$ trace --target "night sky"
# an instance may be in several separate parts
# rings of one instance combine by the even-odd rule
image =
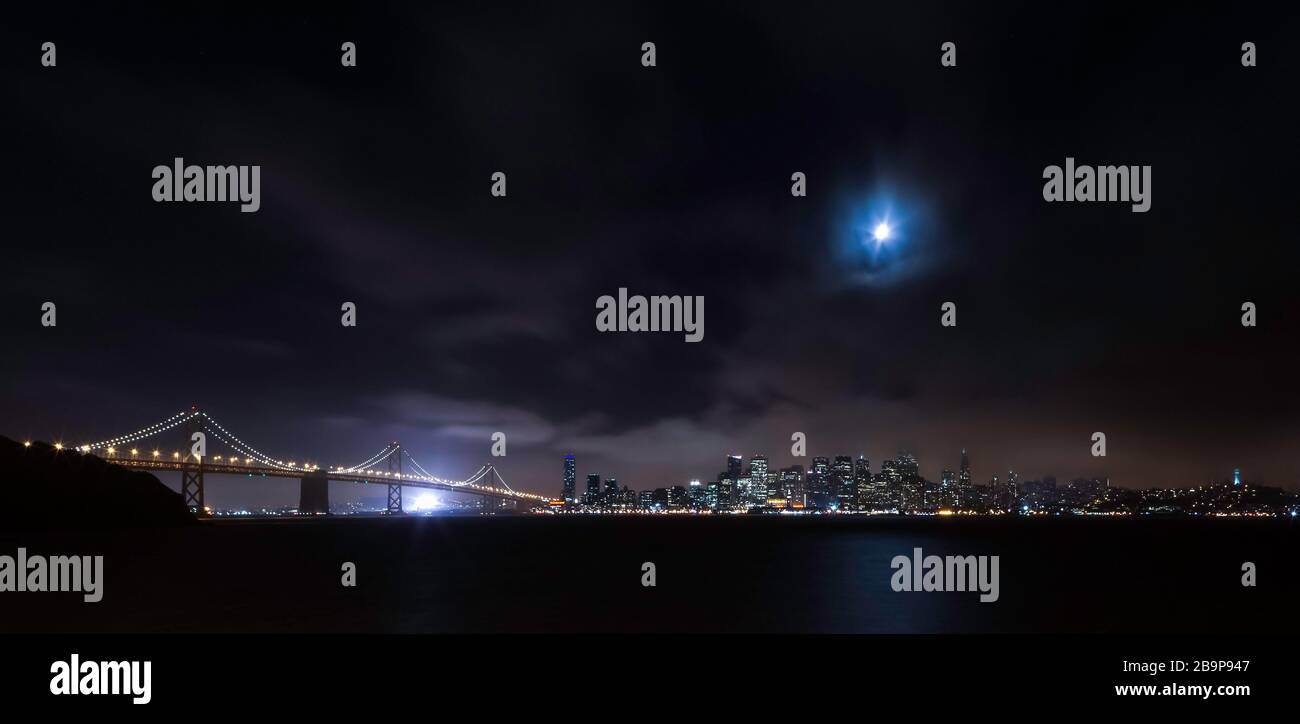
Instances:
[[[1224,18],[1189,10],[1147,16],[1130,4],[1112,10],[799,3],[485,8],[470,2],[456,8],[386,9],[330,18],[311,10],[100,10],[11,16],[0,30],[5,145],[0,435],[82,443],[137,429],[194,404],[270,455],[330,464],[359,462],[396,438],[433,474],[461,478],[488,461],[492,431],[508,434],[508,456],[496,464],[512,486],[558,495],[564,452],[577,454],[579,479],[595,471],[638,489],[714,478],[730,453],[768,453],[774,467],[791,464],[790,434],[807,433],[809,455],[867,454],[873,468],[906,447],[931,479],[969,448],[976,483],[1014,467],[1024,478],[1107,475],[1120,486],[1187,485],[1228,478],[1237,466],[1251,482],[1300,487],[1300,302],[1296,215],[1298,20],[1255,7]],[[150,169],[180,156],[189,164],[261,164],[261,211],[241,214],[236,204],[154,203]],[[1082,164],[1152,165],[1152,210],[1140,215],[1121,203],[1045,203],[1042,170],[1070,156]],[[597,333],[595,300],[622,287],[636,293],[705,296],[705,340],[689,345],[680,333]],[[296,500],[297,486],[212,481],[207,494],[220,505]],[[887,213],[899,234],[879,258],[867,254],[860,230]],[[358,44],[358,68],[340,67],[341,42]],[[40,44],[58,43],[58,67],[40,67]],[[940,44],[957,42],[958,67],[940,67]],[[41,302],[58,303],[58,327],[40,326]],[[958,304],[958,327],[939,326],[942,302]],[[1090,457],[1092,432],[1106,432],[1109,457]],[[1241,67],[1242,42],[1258,44],[1259,67]],[[490,175],[508,173],[508,197],[492,198]],[[358,304],[358,327],[340,326],[342,302]],[[808,174],[807,198],[790,196],[792,172]],[[1258,327],[1241,327],[1242,302],[1258,304]],[[640,66],[642,42],[657,43],[657,68]]]

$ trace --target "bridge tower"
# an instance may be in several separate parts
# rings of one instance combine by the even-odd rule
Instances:
[[[492,511],[500,507],[499,501],[490,495],[483,495],[482,507],[484,511]],[[494,467],[489,462],[488,471],[484,484],[488,487],[493,488],[497,488],[497,474]]]
[[[402,497],[402,487],[400,483],[402,468],[401,462],[402,452],[399,444],[395,440],[393,444],[396,449],[394,453],[388,457],[388,472],[394,474],[398,482],[389,482],[388,487],[387,515],[403,514]]]
[[[192,413],[183,426],[185,438],[181,449],[187,451],[182,459],[181,476],[181,492],[186,506],[196,515],[205,515],[204,476],[204,458],[192,454],[195,433],[206,435],[203,415],[199,414],[196,406],[192,408]]]

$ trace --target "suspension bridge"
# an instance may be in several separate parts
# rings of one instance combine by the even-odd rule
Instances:
[[[205,479],[207,475],[227,475],[301,478],[301,512],[328,513],[328,482],[337,481],[387,485],[387,514],[403,514],[402,488],[409,487],[444,490],[480,497],[485,510],[541,505],[549,501],[546,497],[512,489],[491,463],[485,465],[463,480],[449,480],[432,475],[397,441],[387,443],[382,450],[357,464],[322,467],[312,463],[271,457],[239,438],[196,406],[131,433],[73,448],[79,452],[96,455],[111,463],[135,470],[180,472],[181,493],[187,506],[198,515],[206,514]],[[156,443],[175,430],[184,435],[182,448],[168,452],[157,446],[141,446],[146,442]]]

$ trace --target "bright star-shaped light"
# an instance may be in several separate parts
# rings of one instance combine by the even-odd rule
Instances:
[[[883,242],[889,238],[891,230],[887,223],[881,222],[873,229],[873,237],[878,242]]]

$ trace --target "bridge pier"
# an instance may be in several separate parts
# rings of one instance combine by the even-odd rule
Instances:
[[[301,477],[300,488],[300,503],[298,508],[299,514],[329,514],[328,476],[326,472],[317,470],[309,473]]]

